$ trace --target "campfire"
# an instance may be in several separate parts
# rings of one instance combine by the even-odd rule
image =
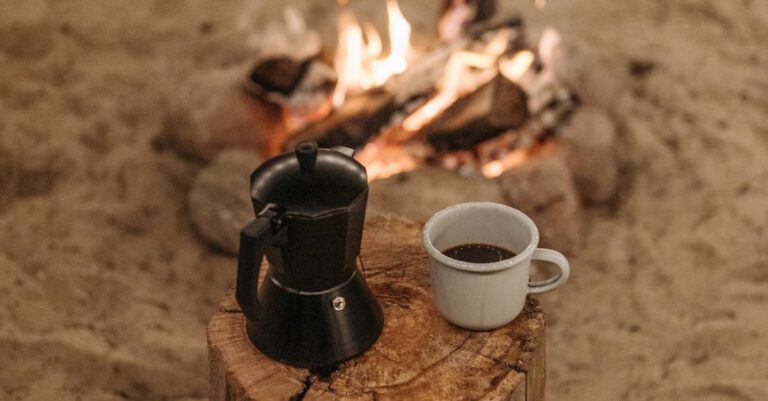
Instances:
[[[554,151],[557,126],[576,108],[576,97],[555,78],[553,51],[560,40],[559,32],[546,27],[535,46],[528,43],[521,19],[498,21],[491,19],[495,5],[489,1],[447,0],[438,27],[438,41],[425,48],[413,48],[411,27],[396,0],[385,0],[388,20],[386,34],[380,34],[371,22],[362,20],[352,12],[346,2],[340,0],[337,27],[338,40],[332,56],[287,54],[262,60],[254,67],[246,83],[246,90],[256,98],[279,106],[289,132],[271,141],[274,145],[261,150],[265,156],[271,156],[304,140],[314,140],[324,147],[344,145],[357,148],[357,159],[366,166],[371,181],[429,165],[492,177],[521,164],[534,154]],[[286,25],[299,35],[308,30],[295,11],[286,12]]]

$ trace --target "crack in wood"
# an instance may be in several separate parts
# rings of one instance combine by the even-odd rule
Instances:
[[[327,383],[316,375],[320,372],[288,367],[261,356],[256,357],[243,327],[243,318],[232,291],[219,306],[219,318],[215,318],[209,326],[209,355],[216,401],[244,401],[254,399],[305,401],[310,399],[367,401],[387,398],[412,399],[426,398],[439,399],[461,398],[476,399],[486,393],[495,399],[511,396],[516,400],[539,401],[543,398],[544,362],[544,315],[533,298],[529,299],[519,318],[500,331],[487,333],[459,331],[439,319],[429,297],[429,280],[428,259],[416,240],[393,248],[392,239],[417,238],[421,224],[403,224],[404,220],[375,217],[365,225],[368,235],[359,258],[360,268],[383,306],[389,310],[387,338],[372,351],[341,365]],[[270,380],[258,381],[268,374]]]
[[[397,387],[403,386],[408,384],[419,378],[431,370],[435,367],[439,365],[444,361],[457,352],[465,345],[472,336],[472,334],[468,334],[459,345],[447,353],[447,354],[428,365],[421,370],[415,375],[409,379],[405,381],[386,385],[367,387],[370,389],[381,389]]]
[[[304,399],[309,391],[313,383],[312,378],[315,376],[310,374],[304,379],[303,388],[289,399],[291,401],[300,401]]]

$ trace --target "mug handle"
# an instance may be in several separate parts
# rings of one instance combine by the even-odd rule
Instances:
[[[570,268],[568,260],[560,253],[553,250],[542,248],[538,248],[533,252],[532,260],[536,260],[548,262],[555,264],[561,269],[560,273],[550,278],[543,280],[529,283],[527,292],[530,294],[538,294],[548,292],[555,289],[567,281],[570,273]]]

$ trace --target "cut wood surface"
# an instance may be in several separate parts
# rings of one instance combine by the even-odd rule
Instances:
[[[227,295],[209,324],[208,333],[210,368],[210,400],[215,401],[318,400],[491,400],[544,401],[545,367],[545,317],[537,302],[530,298],[520,316],[513,322],[497,330],[485,332],[466,331],[448,323],[439,315],[431,299],[428,256],[421,248],[421,224],[398,217],[374,217],[366,223],[360,259],[360,265],[385,312],[385,325],[382,335],[374,346],[362,355],[346,362],[331,371],[319,372],[287,366],[269,359],[252,346],[245,333],[244,318],[231,292]]]
[[[511,129],[521,127],[529,117],[527,106],[527,96],[522,89],[499,73],[495,78],[473,91],[461,97],[436,118],[425,125],[422,131],[431,145],[437,150],[444,151],[470,149],[482,142]]]

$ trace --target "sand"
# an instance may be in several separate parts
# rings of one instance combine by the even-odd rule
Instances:
[[[206,323],[221,296],[233,283],[235,260],[207,246],[195,232],[188,216],[186,195],[200,165],[159,144],[169,97],[194,72],[234,65],[248,56],[235,23],[244,6],[238,1],[103,1],[6,0],[0,4],[0,400],[202,400],[207,398]],[[604,0],[551,1],[543,11],[518,1],[504,7],[521,6],[532,28],[554,25],[591,64],[580,81],[585,102],[606,109],[621,127],[622,191],[615,203],[587,208],[588,225],[584,248],[572,259],[573,279],[560,290],[539,297],[549,315],[548,392],[550,400],[764,400],[768,398],[768,131],[768,3],[762,1],[666,0],[619,2]],[[402,5],[406,16],[420,6],[414,2]]]

